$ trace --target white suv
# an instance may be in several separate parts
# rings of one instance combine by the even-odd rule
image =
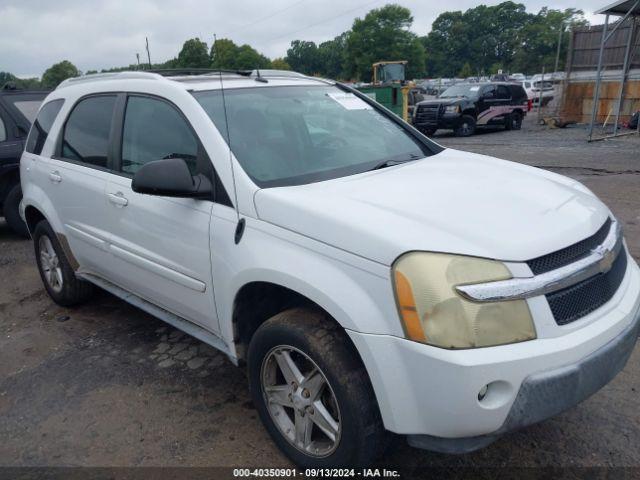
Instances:
[[[274,441],[298,466],[367,465],[385,447],[386,430],[407,436],[410,445],[443,452],[466,452],[485,446],[504,433],[542,420],[573,406],[601,388],[623,368],[635,344],[639,331],[640,272],[624,244],[619,223],[589,190],[576,181],[538,169],[439,146],[365,96],[342,85],[320,79],[271,73],[217,73],[169,78],[150,73],[132,72],[82,77],[64,82],[44,102],[21,162],[23,214],[32,236],[44,285],[55,302],[68,306],[86,299],[95,284],[226,353],[235,364],[247,364],[252,399]]]

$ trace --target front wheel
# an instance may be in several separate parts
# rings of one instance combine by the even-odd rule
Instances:
[[[367,466],[383,451],[385,434],[375,398],[366,371],[346,334],[323,314],[312,310],[297,308],[280,313],[264,323],[253,336],[249,349],[248,360],[250,388],[253,401],[268,432],[284,454],[298,466],[310,468]]]
[[[467,137],[473,135],[475,132],[476,126],[476,122],[475,118],[469,115],[463,115],[460,121],[460,124],[454,131],[455,136],[460,137]]]

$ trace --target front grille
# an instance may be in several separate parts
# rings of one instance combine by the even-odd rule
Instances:
[[[623,247],[608,272],[598,274],[586,280],[561,290],[546,295],[549,304],[557,325],[566,325],[594,311],[602,306],[612,298],[618,289],[624,277],[627,267],[627,254]]]
[[[565,266],[589,255],[594,248],[603,243],[611,227],[611,220],[609,217],[599,230],[592,236],[570,246],[549,254],[530,260],[526,262],[531,269],[534,275],[543,273]]]
[[[414,123],[419,124],[437,124],[439,116],[440,106],[439,104],[428,104],[426,105],[419,105],[416,114]]]

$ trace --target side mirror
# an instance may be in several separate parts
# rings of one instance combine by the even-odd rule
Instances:
[[[149,162],[143,165],[134,176],[132,182],[132,190],[137,193],[170,197],[195,198],[212,198],[212,184],[207,177],[201,174],[192,177],[187,164],[183,158],[171,158]]]

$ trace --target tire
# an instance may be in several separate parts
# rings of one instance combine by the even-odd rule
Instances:
[[[29,238],[29,234],[27,226],[20,216],[19,211],[19,207],[22,197],[21,185],[18,183],[11,188],[4,202],[3,209],[3,213],[8,226],[17,234],[25,238]]]
[[[432,128],[422,128],[421,131],[423,134],[429,137],[433,136],[437,130],[438,129]]]
[[[260,417],[271,437],[285,455],[298,466],[305,468],[345,467],[363,467],[372,463],[384,450],[387,436],[382,424],[377,404],[366,370],[346,334],[322,313],[307,309],[295,308],[276,315],[268,320],[256,331],[249,346],[248,365],[251,395]],[[279,365],[287,360],[293,361],[298,368],[298,375],[288,373],[288,378],[298,379],[290,383]],[[299,435],[308,446],[296,445],[296,421],[311,427],[307,436]],[[324,425],[333,437],[320,430],[319,424]],[[267,388],[276,385],[285,389]],[[292,438],[287,438],[286,428]],[[308,374],[315,370],[315,375]],[[320,389],[314,387],[320,384]]]
[[[93,291],[93,285],[77,278],[52,228],[46,220],[42,220],[35,227],[33,237],[36,260],[41,278],[47,292],[54,302],[65,307],[76,305],[86,300]]]
[[[476,122],[475,118],[469,115],[463,115],[461,119],[460,125],[454,130],[454,135],[458,137],[467,137],[473,135],[475,132],[476,126]]]
[[[522,125],[522,121],[523,119],[520,113],[516,111],[511,114],[506,118],[505,122],[505,126],[506,130],[520,130]]]

